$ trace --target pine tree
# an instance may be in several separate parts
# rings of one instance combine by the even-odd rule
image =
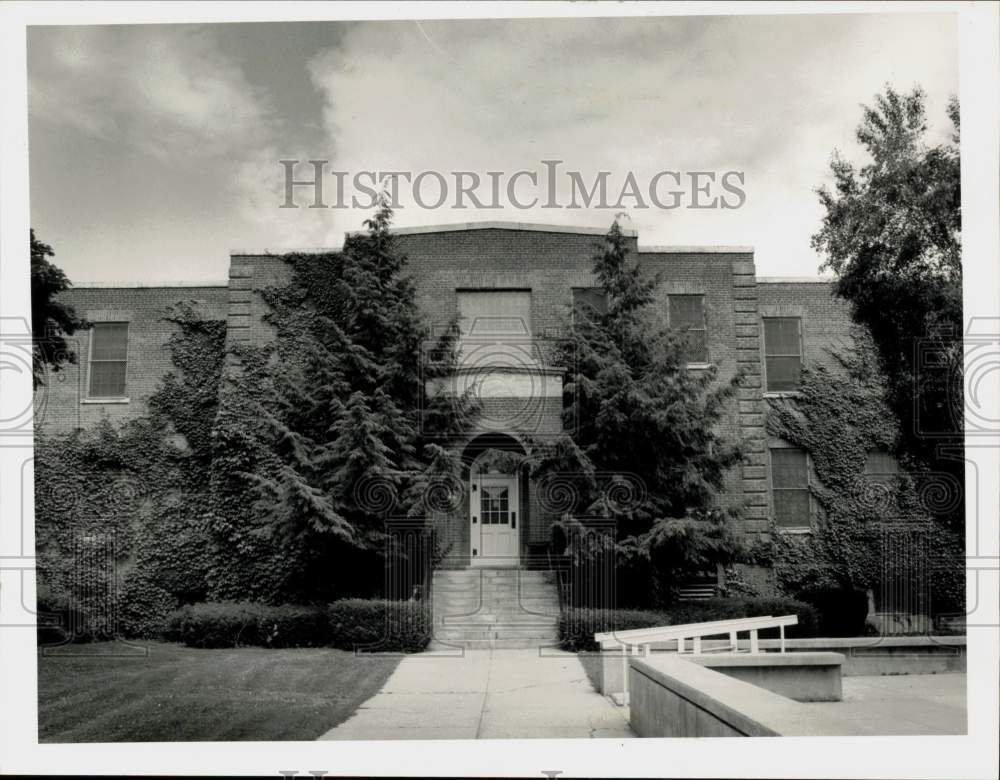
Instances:
[[[457,321],[435,343],[436,362],[424,360],[432,336],[418,308],[414,286],[406,271],[406,260],[390,230],[392,211],[384,200],[361,234],[349,235],[340,253],[286,255],[292,273],[289,285],[264,291],[276,337],[264,354],[253,356],[254,371],[244,371],[219,421],[221,490],[230,496],[229,513],[244,511],[248,498],[252,501],[254,533],[285,550],[297,572],[286,596],[318,597],[312,585],[335,568],[343,571],[362,561],[377,574],[371,555],[382,554],[384,521],[389,515],[424,515],[427,494],[438,478],[447,480],[458,470],[459,454],[449,448],[443,433],[460,427],[471,413],[462,400],[428,393],[426,382],[450,370],[455,356]],[[241,523],[222,526],[229,535],[240,533]],[[233,448],[248,454],[234,459]]]
[[[583,305],[574,312],[570,335],[558,359],[568,371],[565,383],[567,436],[537,457],[535,473],[570,482],[576,499],[565,517],[603,517],[616,522],[620,560],[651,562],[662,587],[661,598],[666,599],[681,569],[694,570],[731,557],[736,547],[716,498],[727,470],[742,458],[739,446],[721,438],[716,429],[741,377],[718,383],[716,369],[689,371],[683,358],[685,335],[670,328],[659,315],[655,293],[659,279],[648,276],[632,258],[625,238],[616,221],[594,258],[593,272],[606,297],[606,311]]]

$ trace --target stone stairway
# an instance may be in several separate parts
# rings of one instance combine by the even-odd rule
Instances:
[[[483,568],[436,570],[433,577],[432,594],[434,633],[431,649],[458,647],[470,649],[495,648],[528,648],[557,645],[559,605],[554,575],[550,572],[521,570],[516,568]]]

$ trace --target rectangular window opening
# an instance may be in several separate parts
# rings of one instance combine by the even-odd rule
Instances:
[[[768,317],[763,319],[766,385],[766,390],[772,392],[792,392],[798,389],[801,376],[802,355],[801,342],[801,317]]]
[[[772,448],[770,452],[771,464],[771,478],[775,523],[780,528],[807,528],[811,526],[811,503],[809,486],[808,459],[806,452],[797,448]]]
[[[126,379],[128,322],[102,322],[93,324],[90,335],[89,385],[88,396],[92,398],[124,398],[126,394]]]
[[[606,314],[608,309],[607,292],[600,287],[572,288],[573,306],[573,318],[592,318]]]
[[[457,290],[459,312],[460,338],[460,366],[472,368],[484,368],[492,366],[502,366],[514,368],[536,366],[539,361],[532,336],[531,311],[531,290]]]
[[[707,328],[704,304],[704,294],[670,294],[668,298],[670,328],[683,332],[686,338],[683,354],[686,363],[709,363],[707,339]]]

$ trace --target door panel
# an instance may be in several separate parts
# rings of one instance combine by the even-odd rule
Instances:
[[[518,501],[517,480],[512,477],[481,477],[476,479],[479,490],[471,495],[478,496],[471,507],[474,520],[473,529],[478,525],[479,529],[480,547],[477,558],[495,558],[511,559],[518,557],[518,509]],[[473,532],[473,541],[477,537]]]

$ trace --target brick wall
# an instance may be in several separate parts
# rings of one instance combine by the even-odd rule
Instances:
[[[832,367],[838,365],[830,356],[830,350],[850,345],[851,324],[849,303],[834,296],[832,283],[827,281],[811,281],[781,282],[762,279],[758,285],[761,316],[786,316],[801,317],[803,360],[805,364],[824,363]]]
[[[852,326],[849,305],[844,300],[834,296],[832,282],[819,280],[789,280],[761,279],[757,285],[760,317],[800,317],[802,360],[804,366],[824,364],[835,371],[842,368],[831,353],[850,345]],[[768,517],[773,516],[773,502],[770,487],[769,460],[765,460],[764,469]],[[767,448],[788,446],[788,442],[772,437],[766,437],[764,443]],[[749,531],[761,533],[766,531],[766,524],[760,526],[750,523]],[[767,392],[765,387],[762,397],[766,398],[783,395]],[[761,323],[761,353],[763,357],[763,327]],[[815,471],[811,471],[811,480],[817,480]],[[812,513],[819,511],[814,503]]]
[[[116,422],[146,414],[148,400],[165,374],[173,368],[167,342],[178,327],[164,319],[172,305],[184,301],[193,304],[206,319],[225,319],[227,288],[221,285],[199,287],[71,288],[59,298],[75,307],[78,314],[93,322],[128,321],[126,384],[127,403],[88,399],[90,334],[88,330],[78,331],[70,340],[79,362],[50,375],[47,385],[38,391],[45,396],[36,402],[36,419],[39,429],[46,433],[65,433],[81,427],[91,427],[104,417]]]
[[[846,343],[851,326],[846,304],[831,295],[830,283],[757,280],[751,250],[690,249],[639,250],[636,237],[627,240],[646,270],[663,280],[657,291],[657,311],[666,320],[668,294],[704,294],[709,358],[719,369],[719,381],[726,381],[743,365],[748,374],[719,428],[722,436],[741,439],[748,453],[747,462],[727,475],[725,501],[748,504],[743,531],[754,536],[767,532],[771,512],[764,418],[761,318],[765,316],[801,316],[804,362],[832,362],[827,349]],[[90,319],[130,321],[127,384],[129,404],[86,402],[88,333],[75,336],[82,363],[53,376],[38,414],[44,430],[61,432],[92,425],[105,415],[115,421],[146,412],[146,400],[171,366],[166,344],[175,327],[162,319],[171,303],[193,299],[207,318],[228,319],[228,343],[261,345],[273,338],[273,329],[262,320],[267,310],[259,291],[288,281],[291,269],[275,254],[233,253],[228,286],[133,288],[76,288],[62,296]],[[602,236],[585,232],[490,228],[482,229],[400,233],[399,244],[408,257],[420,304],[433,328],[442,330],[458,312],[457,289],[531,289],[531,331],[544,358],[565,331],[570,315],[573,288],[595,286],[590,261]],[[555,433],[560,426],[558,399],[526,405],[520,399],[489,399],[491,418],[509,417],[521,433]],[[525,542],[548,539],[548,519],[541,518],[533,486],[525,486],[521,498],[532,510],[523,516]],[[469,553],[465,504],[451,517],[439,518],[458,555]]]

